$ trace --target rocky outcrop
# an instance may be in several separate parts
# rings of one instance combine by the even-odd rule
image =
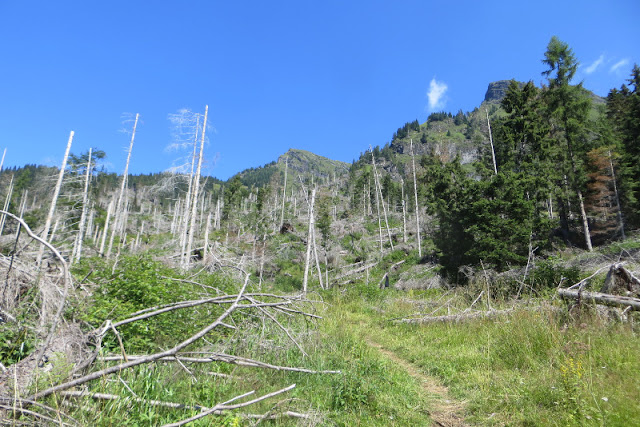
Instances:
[[[495,103],[499,103],[505,96],[511,80],[501,80],[490,83],[486,92],[484,102]],[[518,82],[521,88],[525,83]]]

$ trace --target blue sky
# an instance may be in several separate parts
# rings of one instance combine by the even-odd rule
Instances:
[[[582,65],[577,75],[587,88],[603,96],[626,81],[634,63],[640,63],[640,4],[637,0],[583,1],[372,1],[151,1],[0,1],[0,156],[6,147],[5,166],[36,164],[60,165],[70,130],[76,131],[71,152],[78,154],[93,146],[106,151],[109,170],[122,173],[130,136],[123,132],[123,119],[139,112],[141,117],[129,169],[133,173],[161,172],[172,166],[181,153],[166,150],[173,140],[168,116],[184,107],[200,113],[209,104],[210,140],[205,150],[205,173],[224,179],[244,169],[268,163],[291,148],[305,149],[330,158],[350,162],[371,145],[385,145],[398,127],[417,118],[422,123],[431,111],[470,111],[482,101],[489,82],[504,79],[543,82],[541,58],[552,35],[570,44]]]

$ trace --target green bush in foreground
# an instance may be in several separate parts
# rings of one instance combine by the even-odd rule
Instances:
[[[126,319],[139,311],[181,301],[200,298],[195,285],[179,281],[181,277],[177,272],[146,255],[124,257],[113,269],[103,264],[90,278],[99,285],[88,302],[85,310],[78,310],[78,316],[93,327],[97,327],[108,319],[115,321]],[[155,348],[159,345],[174,342],[181,337],[186,338],[194,331],[196,327],[206,321],[212,313],[208,311],[211,307],[204,307],[188,310],[177,310],[148,319],[124,325],[118,329],[127,351],[148,351]],[[103,344],[106,348],[113,350],[119,346],[114,334],[108,334]],[[213,276],[206,276],[209,285],[227,286],[224,281]]]

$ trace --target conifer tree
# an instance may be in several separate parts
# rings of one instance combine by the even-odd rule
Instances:
[[[578,203],[586,247],[591,252],[592,246],[588,221],[584,205],[583,190],[585,186],[582,164],[588,150],[586,133],[587,135],[588,113],[592,102],[585,94],[581,83],[575,86],[570,84],[575,74],[579,64],[569,46],[554,36],[549,43],[543,62],[550,68],[542,73],[547,76],[549,85],[545,93],[545,97],[549,118],[552,123],[552,129],[551,136],[557,140],[563,147],[558,163],[567,178],[569,188],[576,194]]]
[[[616,133],[616,139],[620,140],[622,156],[619,175],[622,204],[626,211],[626,217],[637,225],[640,221],[640,171],[640,68],[636,63],[631,73],[631,77],[628,81],[629,85],[624,85],[619,89],[612,89],[607,98],[607,116],[610,120]]]

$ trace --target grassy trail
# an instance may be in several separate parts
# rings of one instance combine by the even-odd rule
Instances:
[[[393,331],[380,324],[378,316],[374,315],[360,304],[342,303],[336,301],[332,318],[339,323],[342,333],[346,333],[360,346],[366,348],[370,358],[379,359],[395,373],[388,376],[385,380],[389,382],[386,389],[378,390],[378,394],[382,395],[407,387],[415,400],[420,402],[418,406],[420,410],[413,411],[411,417],[415,423],[417,418],[421,419],[418,424],[426,426],[431,425],[435,426],[458,427],[468,425],[463,416],[465,409],[464,402],[457,400],[451,396],[447,387],[438,379],[427,374],[424,369],[406,358],[398,352],[393,350],[391,343]],[[408,419],[395,419],[393,425],[416,425],[407,423]]]
[[[366,337],[365,340],[368,345],[376,350],[393,363],[405,370],[410,376],[419,382],[429,404],[430,409],[429,414],[432,420],[433,425],[437,426],[456,427],[466,426],[462,414],[464,410],[464,403],[451,398],[447,388],[434,378],[426,375],[419,370],[419,368],[395,353],[385,348],[370,337]]]
[[[409,411],[399,411],[404,419],[396,418],[394,425],[440,425],[451,426],[474,425],[541,425],[606,425],[619,426],[636,425],[640,408],[636,400],[638,389],[637,376],[639,341],[633,324],[608,321],[587,308],[582,312],[573,314],[542,304],[534,310],[526,309],[514,310],[498,321],[494,319],[479,319],[463,323],[441,323],[422,325],[394,323],[388,320],[423,311],[440,300],[439,294],[427,293],[411,296],[390,292],[381,293],[362,287],[358,291],[333,300],[327,318],[333,320],[338,337],[349,337],[351,344],[363,349],[360,353],[363,358],[378,359],[387,367],[382,378],[367,377],[366,381],[376,380],[379,385],[375,390],[376,399],[386,398],[390,403],[401,396],[395,393],[409,393],[421,410],[413,415],[413,421],[420,417],[419,424],[411,424]],[[460,307],[468,306],[468,302],[458,296]],[[361,375],[354,366],[354,374]]]

